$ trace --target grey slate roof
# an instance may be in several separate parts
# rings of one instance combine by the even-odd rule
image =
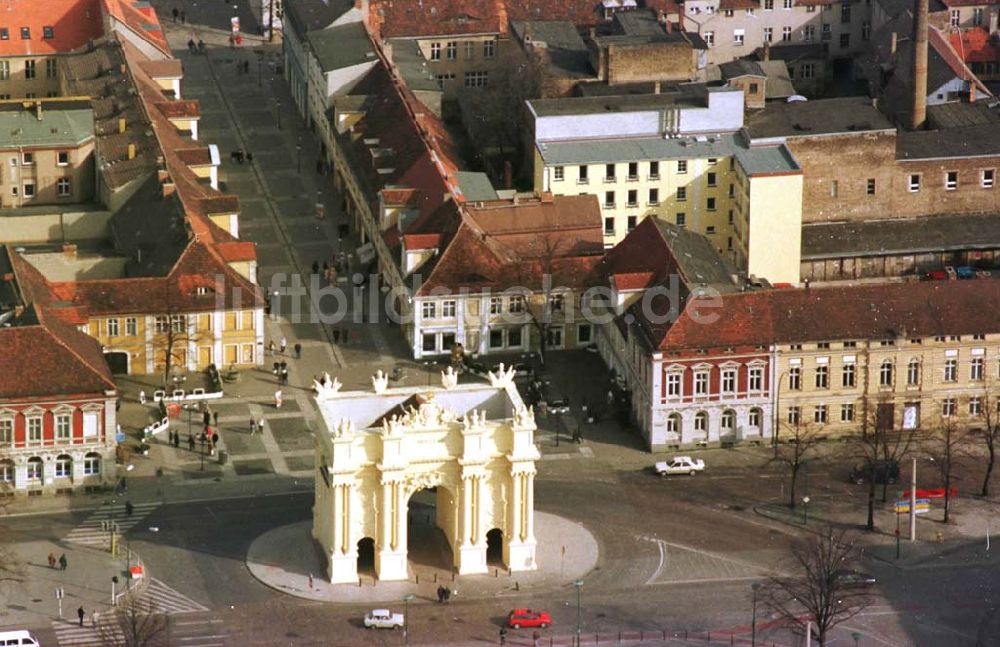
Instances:
[[[1000,156],[1000,139],[997,125],[993,123],[929,131],[902,131],[898,133],[896,143],[896,160],[936,159],[962,157],[989,156]]]
[[[307,38],[323,71],[328,72],[369,62],[373,63],[378,59],[363,25],[360,21],[322,30],[316,30],[308,33]]]
[[[90,107],[81,107],[78,101],[74,107],[60,107],[49,102],[44,102],[41,112],[42,119],[38,119],[34,110],[25,109],[19,100],[0,104],[0,147],[34,146],[51,147],[63,145],[68,146],[75,146],[94,136],[94,115]]]
[[[287,24],[291,26],[300,37],[313,30],[326,28],[354,6],[353,0],[291,0],[282,3],[284,7],[284,15],[287,19]]]
[[[707,237],[656,217],[652,218],[673,253],[685,276],[694,285],[703,285],[710,286],[721,292],[731,292],[737,289],[733,279],[737,271],[730,261],[718,252],[713,244]]]
[[[987,100],[981,100],[971,104],[966,102],[954,102],[927,106],[927,118],[933,128],[950,128],[1000,122],[1000,108],[990,106],[995,103],[991,98]]]
[[[489,179],[485,173],[479,172],[458,171],[455,175],[458,182],[459,188],[467,201],[489,201],[498,199],[497,193]]]
[[[863,97],[846,97],[808,101],[768,103],[765,108],[748,116],[746,127],[752,139],[763,139],[870,131],[892,130],[893,126],[885,116],[873,105],[871,100]]]
[[[589,76],[593,74],[589,59],[589,52],[576,27],[569,21],[512,21],[511,26],[517,39],[525,43],[529,40],[536,48],[540,48],[547,54],[550,64],[558,69],[572,74]]]
[[[440,91],[441,89],[434,74],[428,69],[423,55],[420,51],[418,42],[414,39],[406,38],[396,38],[390,40],[393,53],[392,60],[409,89],[413,91]]]
[[[564,165],[610,163],[624,160],[635,161],[653,161],[718,157],[735,155],[749,175],[794,172],[801,170],[794,158],[784,145],[748,147],[741,136],[729,134],[707,137],[664,138],[658,137],[557,142],[545,142],[539,146],[540,155],[547,165]]]
[[[763,69],[755,62],[744,59],[736,59],[736,60],[724,63],[719,66],[723,79],[728,80],[745,76],[766,77]]]
[[[704,108],[707,104],[707,90],[705,84],[695,83],[686,83],[673,85],[662,85],[660,94],[612,96],[598,96],[559,98],[534,100],[529,102],[531,108],[537,116],[554,116],[584,114],[592,114],[596,112],[629,112],[651,110],[669,106],[684,105]],[[727,91],[727,88],[713,88],[712,91]]]
[[[818,260],[845,257],[927,253],[968,249],[995,249],[1000,247],[1000,219],[995,215],[963,215],[942,215],[924,218],[825,224],[810,224],[803,227],[801,256],[803,260]]]

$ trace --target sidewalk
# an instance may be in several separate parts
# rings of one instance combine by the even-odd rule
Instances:
[[[24,566],[24,584],[10,584],[1,597],[7,598],[6,611],[0,617],[0,627],[15,628],[46,625],[59,619],[59,601],[55,596],[56,589],[61,587],[64,593],[62,601],[62,617],[68,622],[77,623],[77,609],[82,605],[86,614],[86,625],[90,625],[93,610],[104,615],[111,607],[111,577],[117,577],[116,595],[134,585],[128,575],[127,561],[124,556],[114,557],[107,551],[68,542],[30,541],[14,544],[12,548]],[[66,555],[68,566],[65,571],[48,568],[47,559],[49,552],[58,557]],[[148,573],[136,586],[142,591],[149,577]],[[121,553],[126,553],[123,544]]]

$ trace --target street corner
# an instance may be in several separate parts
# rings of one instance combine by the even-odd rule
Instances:
[[[257,537],[248,549],[245,561],[248,570],[258,581],[275,590],[298,598],[335,603],[377,603],[401,600],[403,595],[412,594],[419,599],[433,600],[440,582],[445,582],[464,599],[491,598],[528,591],[538,592],[561,588],[584,577],[598,566],[600,548],[596,537],[581,524],[553,514],[535,511],[536,570],[511,572],[500,563],[490,563],[487,573],[472,575],[454,575],[449,568],[428,566],[425,560],[410,560],[407,581],[378,581],[369,567],[356,583],[332,584],[323,577],[326,570],[319,545],[311,538],[312,521],[305,521],[276,528]],[[417,554],[419,547],[410,547]]]

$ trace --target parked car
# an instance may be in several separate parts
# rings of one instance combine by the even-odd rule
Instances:
[[[549,380],[535,380],[528,386],[528,399],[529,403],[539,406],[544,404],[549,413],[558,414],[565,414],[570,412],[570,400],[562,391]]]
[[[926,272],[922,275],[921,280],[928,281],[941,281],[948,280],[948,275],[946,271],[942,270],[934,270]]]
[[[512,629],[519,629],[523,627],[536,627],[545,628],[551,625],[551,617],[549,613],[525,608],[519,608],[509,612],[507,623]]]
[[[848,587],[867,587],[877,584],[877,580],[874,576],[858,571],[845,569],[836,572],[835,576],[838,583],[843,586]]]
[[[873,479],[876,484],[893,484],[898,481],[900,470],[898,462],[893,460],[880,459],[875,461],[867,460],[863,463],[856,466],[852,469],[849,476],[849,480],[856,484],[861,484],[866,483],[869,479]]]
[[[400,613],[394,613],[387,609],[375,609],[370,611],[365,615],[364,622],[365,627],[370,628],[376,628],[399,629],[404,626],[404,615]]]
[[[669,461],[662,461],[655,463],[654,468],[657,473],[662,476],[677,474],[688,474],[692,476],[705,469],[705,462],[701,459],[694,459],[689,456],[675,456]]]
[[[955,268],[955,271],[958,279],[974,279],[976,276],[974,269],[970,266],[960,266]]]

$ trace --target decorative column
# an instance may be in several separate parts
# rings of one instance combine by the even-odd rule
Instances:
[[[403,496],[404,485],[400,477],[384,475],[382,480],[381,507],[379,518],[379,545],[377,549],[375,568],[380,581],[407,580],[407,555],[405,547],[406,524],[405,503]]]
[[[463,468],[461,500],[462,498],[462,514],[461,533],[456,558],[459,574],[487,573],[487,545],[482,523],[482,502],[480,485],[484,476],[483,467],[478,465]]]
[[[512,523],[504,547],[504,561],[512,571],[536,570],[537,566],[535,562],[536,541],[533,532],[533,487],[534,471],[518,471],[512,472],[513,494],[510,506]]]
[[[358,582],[357,565],[357,545],[352,536],[351,529],[351,503],[354,492],[353,484],[345,482],[335,482],[330,490],[332,499],[328,504],[332,512],[331,526],[332,544],[329,548],[330,552],[330,582],[335,583],[354,583]]]

